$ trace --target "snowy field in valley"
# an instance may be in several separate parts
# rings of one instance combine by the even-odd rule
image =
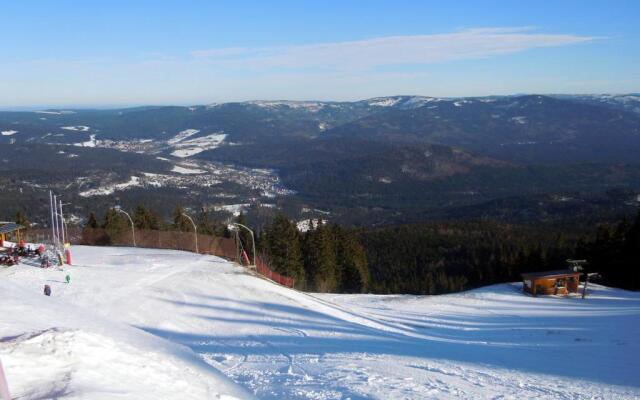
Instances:
[[[520,284],[496,285],[459,294],[439,296],[400,296],[305,294],[286,289],[246,273],[243,268],[215,257],[165,250],[74,246],[74,266],[44,270],[27,264],[0,269],[0,356],[15,399],[225,399],[257,397],[263,399],[498,399],[502,398],[581,399],[630,399],[640,397],[640,294],[594,285],[587,299],[523,296]],[[44,283],[52,287],[52,297],[41,294]],[[63,283],[68,273],[72,283]]]

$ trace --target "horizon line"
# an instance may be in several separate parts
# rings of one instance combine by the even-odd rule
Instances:
[[[383,98],[406,97],[417,97],[446,99],[463,99],[497,97],[508,97],[531,96],[539,95],[542,96],[640,96],[640,90],[636,91],[620,92],[577,92],[571,93],[553,92],[549,93],[537,92],[527,92],[507,94],[495,94],[464,96],[434,96],[415,94],[401,94],[377,96],[351,100],[290,99],[251,99],[232,101],[214,101],[206,103],[196,102],[152,103],[131,103],[77,104],[43,104],[0,106],[0,112],[27,112],[34,111],[97,110],[129,109],[133,108],[152,107],[197,107],[230,104],[237,104],[257,102],[286,102],[311,103],[315,102],[320,103],[353,103],[370,100]]]

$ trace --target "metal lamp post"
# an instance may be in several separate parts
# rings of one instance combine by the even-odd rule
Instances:
[[[58,211],[57,213],[58,204],[57,195],[53,194],[52,201],[53,201],[52,212],[52,221],[54,229],[54,248],[59,249],[60,247],[60,233],[58,217],[57,218]]]
[[[113,208],[118,212],[125,214],[128,218],[131,224],[133,241],[133,246],[136,247],[135,232],[134,224],[132,219],[131,217],[128,213],[123,210],[122,210],[120,206],[117,206]]]
[[[68,233],[66,237],[65,236],[65,232],[68,232],[67,225],[62,214],[56,212],[56,215],[61,218],[60,219],[62,223],[62,227],[61,231],[62,235],[62,244],[64,248],[65,242],[66,244],[65,238],[68,239]]]
[[[252,230],[246,226],[242,224],[232,222],[228,224],[228,229],[231,230],[235,230],[237,226],[245,229],[250,233],[252,241],[253,255],[253,265],[252,265],[255,269],[256,265],[256,251],[254,234]]]
[[[189,220],[193,226],[194,230],[195,240],[195,247],[196,253],[199,253],[198,244],[198,240],[197,227],[192,218],[185,213],[183,211],[182,216],[183,216]]]
[[[57,247],[56,233],[55,224],[55,216],[54,205],[53,194],[51,190],[49,192],[50,203],[51,219],[51,224],[52,234],[51,238],[52,240],[52,244],[54,248]]]
[[[70,203],[62,203],[62,200],[60,200],[59,205],[59,211],[60,211],[59,215],[62,222],[62,228],[63,248],[67,242],[67,241],[70,242],[68,231],[68,226],[64,218],[63,213],[63,206],[72,204]]]

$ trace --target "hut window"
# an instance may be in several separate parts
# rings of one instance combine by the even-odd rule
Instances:
[[[566,279],[558,279],[556,282],[556,287],[558,288],[562,288],[566,287]]]

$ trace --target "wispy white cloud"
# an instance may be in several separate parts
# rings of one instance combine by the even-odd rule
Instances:
[[[244,47],[228,47],[224,48],[219,48],[204,50],[193,51],[191,55],[198,57],[225,57],[242,56],[246,55],[251,52],[251,49]]]
[[[487,58],[539,48],[565,46],[594,41],[601,38],[568,34],[547,34],[533,28],[476,28],[441,34],[381,37],[363,40],[290,46],[226,47],[200,50],[185,54],[146,53],[131,57],[120,57],[116,54],[108,54],[101,58],[65,57],[29,59],[0,63],[0,105],[67,104],[165,104],[276,98],[349,100],[400,93],[445,96],[477,95],[521,92],[604,91],[630,91],[637,87],[637,78],[634,84],[589,84],[588,80],[603,78],[576,64],[569,75],[549,67],[537,58],[532,58],[532,65],[547,66],[538,70],[517,69],[505,74],[505,66],[495,59],[495,68],[468,72],[465,64],[442,68],[428,68],[429,64],[469,59]],[[583,87],[567,84],[576,79],[586,82]]]
[[[245,47],[219,48],[193,51],[191,55],[197,59],[205,60],[213,64],[245,66],[263,68],[327,68],[340,70],[359,69],[371,69],[379,66],[407,64],[428,64],[459,60],[483,58],[520,52],[530,49],[563,46],[592,41],[598,38],[588,36],[539,33],[529,27],[515,28],[486,28],[468,29],[452,33],[404,36],[393,36],[354,41],[336,42],[289,46],[249,48]]]

